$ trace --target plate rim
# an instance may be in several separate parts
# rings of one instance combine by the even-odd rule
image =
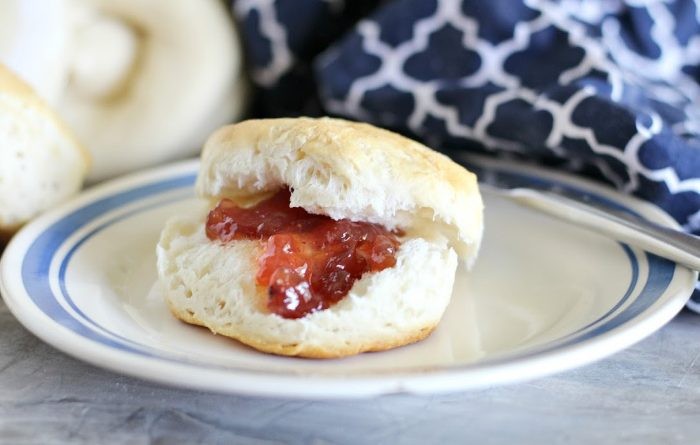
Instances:
[[[395,393],[413,393],[420,394],[464,390],[515,382],[548,375],[598,360],[641,340],[663,326],[682,309],[697,279],[697,273],[676,264],[670,284],[648,309],[610,331],[573,344],[524,357],[514,357],[457,367],[413,369],[409,372],[382,373],[370,376],[358,375],[278,374],[260,373],[243,370],[220,369],[193,364],[169,362],[161,358],[141,356],[96,342],[58,323],[34,305],[23,287],[13,293],[10,258],[23,262],[25,251],[33,240],[63,216],[102,197],[187,172],[195,172],[199,160],[193,159],[163,166],[112,180],[87,190],[68,202],[45,214],[22,229],[9,243],[0,261],[0,292],[11,313],[32,333],[55,348],[78,359],[119,373],[180,387],[221,392],[260,396],[304,398],[353,398]],[[678,229],[677,224],[665,212],[649,203],[616,192],[599,184],[536,167],[522,166],[507,162],[488,159],[484,161],[497,167],[554,179],[584,188],[656,214],[662,222]],[[687,275],[690,286],[686,290],[680,282],[678,270]],[[58,334],[47,329],[47,325],[58,328]],[[306,377],[313,377],[313,383],[309,384]],[[673,295],[667,295],[673,287]]]

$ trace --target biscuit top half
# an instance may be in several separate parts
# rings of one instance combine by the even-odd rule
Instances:
[[[482,202],[475,175],[445,156],[401,135],[366,124],[330,118],[284,118],[251,120],[221,128],[208,139],[204,148],[196,188],[199,196],[213,201],[226,197],[244,206],[286,186],[292,190],[290,206],[303,208],[311,213],[327,215],[332,218],[377,223],[389,229],[400,228],[408,233],[443,235],[462,259],[471,264],[479,246],[483,229]]]

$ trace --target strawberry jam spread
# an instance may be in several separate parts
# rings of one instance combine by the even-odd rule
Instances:
[[[326,216],[311,214],[302,209],[289,207],[290,191],[286,189],[250,208],[242,208],[225,198],[209,213],[206,225],[206,234],[209,239],[225,242],[243,239],[262,240],[265,244],[264,252],[258,259],[259,269],[255,279],[258,285],[267,287],[269,296],[267,306],[270,311],[286,318],[300,318],[309,313],[324,309],[341,300],[364,273],[380,271],[395,265],[400,233],[390,231],[376,224],[343,220],[336,221]]]

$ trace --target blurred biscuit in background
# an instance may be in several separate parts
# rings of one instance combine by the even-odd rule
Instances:
[[[13,73],[0,64],[0,238],[6,239],[23,224],[47,209],[64,201],[80,189],[89,165],[89,156],[69,130],[36,93]]]
[[[97,181],[172,160],[197,154],[207,135],[213,130],[240,117],[246,103],[247,87],[243,72],[240,43],[230,14],[220,0],[32,0],[5,0],[0,7],[0,59],[18,73],[56,110],[92,154],[93,164],[88,175],[88,181]]]

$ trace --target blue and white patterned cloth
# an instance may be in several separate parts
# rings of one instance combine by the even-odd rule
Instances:
[[[239,21],[253,79],[259,92],[254,113],[267,116],[329,113],[374,123],[399,131],[445,151],[471,150],[527,159],[605,180],[620,190],[657,204],[671,214],[688,232],[700,234],[700,0],[396,0],[380,2],[357,0],[236,0],[232,8]],[[689,306],[700,310],[700,285]]]

